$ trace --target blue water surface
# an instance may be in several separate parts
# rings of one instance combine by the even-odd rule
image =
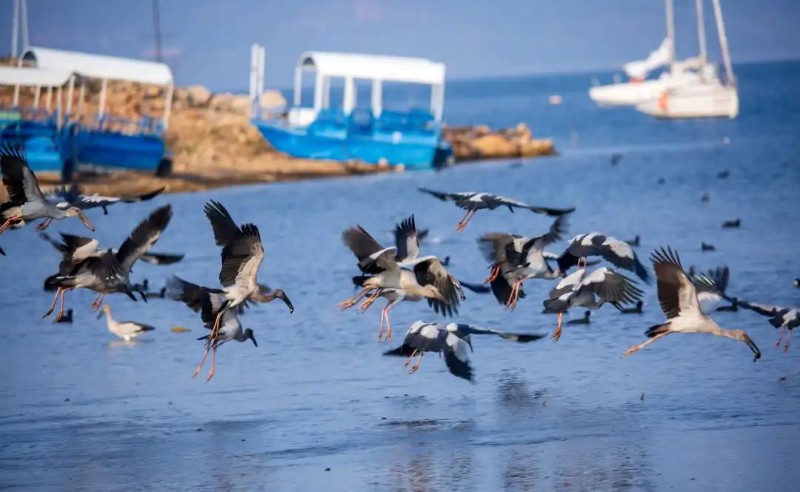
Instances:
[[[480,281],[488,271],[474,240],[492,230],[538,235],[549,227],[548,218],[523,211],[479,212],[463,234],[453,229],[462,211],[415,191],[418,186],[455,191],[491,191],[536,204],[575,208],[568,235],[599,230],[626,240],[640,234],[642,259],[662,244],[678,249],[686,267],[731,266],[730,293],[753,301],[792,306],[800,305],[798,247],[800,216],[800,63],[738,66],[742,112],[736,120],[657,121],[628,109],[597,108],[586,95],[593,74],[454,82],[447,88],[447,120],[452,124],[529,125],[536,136],[554,137],[560,156],[463,165],[447,170],[239,187],[199,193],[161,196],[150,202],[111,208],[109,216],[92,213],[101,245],[114,248],[147,213],[163,203],[172,203],[175,217],[154,250],[187,253],[183,262],[167,267],[136,264],[133,281],[148,279],[155,290],[173,273],[213,287],[217,282],[220,255],[201,207],[208,198],[223,202],[237,221],[257,223],[267,251],[260,280],[287,291],[297,310],[291,315],[282,303],[255,306],[241,320],[255,331],[259,345],[231,343],[220,348],[216,376],[209,385],[190,377],[202,354],[203,329],[196,315],[179,303],[158,299],[136,303],[119,294],[108,298],[116,316],[157,326],[137,343],[121,343],[89,310],[92,292],[68,293],[76,323],[56,325],[40,318],[52,297],[42,291],[42,280],[57,269],[58,254],[30,227],[0,235],[7,257],[0,257],[0,364],[0,485],[32,489],[445,490],[793,490],[800,479],[796,458],[800,445],[800,345],[786,354],[773,346],[778,334],[762,316],[748,312],[711,314],[723,327],[747,329],[765,355],[755,364],[745,344],[706,335],[673,335],[626,359],[620,355],[629,345],[643,341],[645,328],[662,320],[653,286],[646,286],[645,314],[622,316],[609,306],[594,313],[589,326],[567,326],[557,345],[548,339],[524,345],[493,338],[473,339],[476,385],[452,377],[434,354],[426,355],[419,373],[408,376],[399,358],[381,356],[415,319],[438,320],[424,303],[404,303],[391,312],[396,337],[390,344],[376,342],[381,300],[365,314],[337,311],[336,304],[354,292],[355,260],[339,239],[344,228],[359,223],[387,244],[393,224],[413,212],[419,227],[432,230],[422,252],[451,257],[451,271],[463,280]],[[468,293],[457,320],[511,331],[549,333],[556,318],[541,313],[541,301],[552,283],[531,280],[517,310],[507,313],[492,297]],[[55,222],[50,231],[87,232],[76,220]],[[721,222],[739,217],[741,229],[721,229]],[[701,240],[716,245],[716,252],[700,252]],[[564,97],[559,107],[546,102],[551,93]],[[608,162],[612,152],[624,155],[616,167]],[[189,333],[170,332],[175,325],[191,328]]]

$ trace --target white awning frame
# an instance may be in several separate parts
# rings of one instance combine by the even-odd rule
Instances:
[[[382,82],[391,82],[431,85],[431,101],[430,108],[436,121],[441,121],[443,113],[446,65],[423,58],[312,51],[301,54],[295,69],[294,98],[294,106],[299,107],[301,102],[302,77],[304,72],[315,72],[314,111],[316,113],[329,106],[330,94],[330,81],[332,77],[343,78],[345,82],[343,110],[346,115],[353,111],[356,99],[355,79],[372,80],[371,108],[374,114],[379,115],[382,110]]]
[[[164,111],[162,118],[163,128],[167,128],[174,88],[172,72],[169,67],[163,63],[141,60],[38,47],[30,47],[22,54],[21,62],[33,63],[38,68],[48,70],[66,71],[87,78],[94,78],[102,81],[100,99],[101,103],[98,108],[98,118],[102,120],[105,110],[107,80],[126,81],[167,87]],[[70,86],[70,95],[72,91]]]

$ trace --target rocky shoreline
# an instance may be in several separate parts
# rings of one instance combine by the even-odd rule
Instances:
[[[142,192],[165,185],[168,192],[188,192],[241,184],[285,181],[398,171],[403,168],[351,162],[341,162],[293,158],[273,150],[249,120],[250,103],[247,96],[228,93],[213,94],[202,86],[175,88],[166,139],[168,148],[172,155],[172,174],[167,177],[158,177],[145,173],[124,171],[99,174],[81,173],[78,179],[85,192],[107,194]],[[456,164],[476,160],[547,155],[555,154],[552,140],[536,140],[525,125],[521,124],[514,128],[494,131],[484,126],[443,128],[443,137],[452,144]],[[141,116],[160,117],[164,107],[164,89],[123,82],[110,82],[108,86],[107,105],[115,116],[132,120]],[[84,114],[93,114],[97,107],[99,84],[89,85],[84,103]],[[262,95],[261,104],[266,108],[285,106],[285,99],[278,91],[267,91]],[[0,104],[10,105],[14,88],[0,86]],[[58,173],[42,173],[40,180],[45,185],[59,183]],[[33,95],[31,90],[21,92],[21,106],[31,105]],[[78,90],[74,92],[73,107],[77,107]]]

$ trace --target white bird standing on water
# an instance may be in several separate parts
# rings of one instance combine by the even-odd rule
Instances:
[[[529,210],[535,213],[551,216],[559,216],[573,212],[575,208],[563,209],[559,209],[529,205],[525,203],[509,198],[484,192],[464,192],[450,193],[431,190],[424,188],[418,188],[419,191],[429,194],[443,201],[453,201],[457,207],[461,208],[467,211],[463,219],[457,224],[456,229],[459,232],[464,230],[470,220],[478,210],[484,209],[493,210],[500,207],[506,207],[513,213],[515,208],[520,208]]]
[[[113,319],[110,305],[105,304],[100,312],[98,318],[102,316],[104,312],[106,316],[108,330],[112,333],[125,340],[125,341],[129,341],[139,336],[148,331],[154,330],[155,328],[149,325],[132,321],[117,321]]]
[[[5,144],[0,150],[0,169],[2,173],[2,180],[9,198],[8,202],[0,204],[0,234],[10,226],[21,221],[30,221],[41,218],[46,218],[36,229],[43,230],[49,226],[53,219],[62,219],[70,217],[78,217],[87,228],[94,231],[94,227],[80,208],[66,205],[63,209],[45,199],[39,187],[38,180],[29,167],[21,147],[13,147]]]
[[[727,330],[722,328],[704,313],[700,307],[695,287],[691,279],[682,268],[678,254],[668,247],[652,253],[651,257],[657,278],[657,287],[659,303],[667,319],[665,323],[652,326],[645,332],[649,339],[641,344],[630,347],[623,355],[628,356],[655,341],[671,333],[707,333],[741,341],[748,345],[754,356],[754,361],[761,357],[761,352],[749,336],[744,330]]]

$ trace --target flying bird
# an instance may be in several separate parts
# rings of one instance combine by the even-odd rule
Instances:
[[[279,288],[265,294],[257,280],[257,274],[265,255],[259,231],[255,224],[246,224],[238,227],[229,213],[221,203],[212,200],[205,204],[204,211],[211,224],[217,246],[222,246],[221,257],[222,265],[219,276],[222,290],[227,302],[217,313],[217,320],[210,336],[216,340],[223,313],[248,301],[268,303],[277,298],[282,300],[289,309],[290,313],[294,311],[293,305],[283,290]]]
[[[633,272],[645,283],[649,283],[650,279],[649,272],[641,262],[630,244],[599,232],[578,235],[571,239],[568,246],[557,260],[559,271],[566,272],[573,266],[578,266],[581,259],[592,256],[600,256],[617,267]]]
[[[526,209],[536,213],[551,216],[558,216],[573,212],[575,208],[563,209],[559,209],[529,205],[510,198],[483,192],[467,192],[449,193],[436,191],[423,188],[418,188],[419,191],[429,194],[443,201],[453,201],[457,207],[461,208],[467,211],[465,216],[456,226],[456,231],[463,231],[474,214],[479,210],[485,209],[492,210],[501,207],[506,207],[512,212],[517,208]]]
[[[481,236],[478,241],[482,254],[491,265],[491,271],[486,283],[496,283],[493,290],[499,302],[504,303],[509,310],[514,308],[519,298],[523,282],[529,279],[553,279],[563,276],[561,270],[554,270],[546,260],[544,254],[545,247],[561,239],[562,235],[565,231],[567,216],[563,215],[555,219],[547,233],[536,237],[525,237],[517,235],[504,233],[491,233]],[[510,292],[507,288],[506,284],[510,286]]]
[[[588,274],[582,270],[577,270],[563,279],[550,292],[547,300],[543,302],[545,312],[558,313],[558,324],[552,336],[554,342],[559,340],[561,333],[563,312],[572,307],[581,306],[590,309],[598,309],[606,303],[610,303],[620,310],[624,304],[631,304],[641,300],[643,293],[632,280],[617,272],[606,267],[601,267]]]
[[[73,183],[69,189],[62,187],[53,191],[45,196],[47,199],[55,202],[58,207],[62,208],[73,206],[82,210],[86,210],[94,208],[102,208],[104,215],[108,215],[108,207],[120,203],[134,203],[144,201],[148,201],[166,191],[166,186],[143,194],[132,194],[117,196],[103,196],[97,193],[90,195],[82,194],[77,183]]]
[[[800,326],[800,309],[760,304],[743,301],[739,301],[738,305],[746,309],[751,310],[769,318],[769,323],[775,328],[780,330],[780,335],[775,347],[780,347],[785,332],[788,330],[788,337],[784,347],[784,352],[788,351],[790,347],[792,333],[794,328]]]
[[[155,244],[169,223],[172,216],[171,205],[166,205],[157,209],[138,225],[115,253],[108,250],[104,252],[98,251],[99,243],[94,239],[77,237],[76,243],[71,246],[59,266],[59,275],[51,279],[56,289],[56,294],[50,307],[43,317],[49,316],[54,309],[57,299],[61,294],[61,307],[56,317],[57,321],[64,313],[65,292],[79,288],[87,288],[99,293],[92,305],[92,309],[99,309],[106,294],[119,292],[124,293],[134,300],[129,274],[134,263]]]
[[[645,333],[648,338],[644,343],[630,347],[623,355],[628,356],[655,341],[671,333],[707,333],[744,342],[750,349],[754,356],[754,361],[761,357],[761,352],[749,336],[744,330],[727,330],[722,328],[701,310],[695,285],[683,269],[677,252],[668,247],[652,253],[651,258],[656,273],[658,298],[662,310],[667,318],[666,322],[652,326]]]
[[[338,307],[343,310],[350,308],[371,292],[371,294],[360,308],[363,313],[379,297],[386,297],[388,302],[381,312],[379,339],[383,336],[385,322],[387,340],[391,339],[391,326],[389,318],[389,311],[400,302],[427,299],[430,306],[438,313],[449,316],[457,312],[459,296],[463,299],[463,293],[457,280],[452,276],[435,256],[417,257],[412,259],[398,256],[397,246],[385,248],[360,226],[348,228],[343,234],[343,241],[358,259],[358,265],[363,275],[352,278],[362,289],[354,296],[340,303]],[[397,258],[402,258],[399,264]]]
[[[94,227],[80,208],[73,206],[60,207],[56,204],[45,199],[41,191],[36,177],[29,167],[23,151],[21,147],[7,144],[0,147],[0,171],[2,171],[2,180],[9,198],[8,202],[0,203],[0,234],[10,226],[23,221],[30,221],[41,218],[45,219],[36,229],[43,230],[47,228],[54,219],[62,219],[70,217],[78,217],[88,229],[94,231]]]
[[[194,311],[200,313],[205,328],[213,331],[217,320],[221,317],[216,338],[209,334],[197,339],[205,341],[205,351],[200,363],[194,372],[192,378],[196,377],[202,369],[209,353],[212,352],[212,364],[206,379],[206,383],[214,376],[215,372],[217,349],[226,342],[234,340],[240,342],[251,340],[254,345],[258,346],[253,330],[249,328],[243,330],[238,317],[238,308],[225,309],[228,302],[222,290],[203,287],[173,276],[167,280],[167,295],[174,300],[181,301]]]
[[[400,347],[387,351],[383,355],[400,355],[408,357],[404,365],[409,366],[414,356],[419,357],[409,372],[414,373],[419,369],[423,354],[427,352],[437,352],[444,357],[445,363],[452,374],[468,381],[473,381],[473,371],[468,358],[468,350],[472,352],[471,335],[494,335],[505,339],[522,343],[526,343],[543,338],[545,335],[510,333],[458,323],[441,324],[416,321],[409,328],[403,343]]]

